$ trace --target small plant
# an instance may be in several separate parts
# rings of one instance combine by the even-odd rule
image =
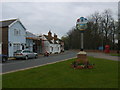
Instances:
[[[71,63],[72,68],[79,69],[92,69],[95,64],[90,64],[89,62],[85,63],[81,63],[77,61],[75,61]]]

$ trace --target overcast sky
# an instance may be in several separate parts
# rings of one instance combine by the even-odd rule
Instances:
[[[112,11],[112,13],[115,19],[117,19],[118,7],[118,3],[116,2],[3,2],[2,5],[2,19],[0,18],[2,20],[8,19],[19,18],[20,20],[27,29],[29,31],[35,34],[48,34],[46,33],[50,30],[54,33],[58,34],[59,38],[60,37],[64,35],[74,26],[75,26],[76,20],[77,19],[82,16],[85,17],[86,17],[92,14],[96,11],[102,12],[106,9],[111,9]]]

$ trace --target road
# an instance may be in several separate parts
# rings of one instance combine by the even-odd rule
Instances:
[[[2,73],[14,72],[15,71],[24,69],[29,68],[36,66],[44,65],[50,63],[57,62],[55,61],[60,61],[66,59],[71,58],[76,56],[77,52],[73,51],[67,51],[65,52],[60,54],[50,55],[49,57],[39,56],[38,59],[34,59],[24,60],[10,60],[5,63],[2,64]]]
[[[55,62],[60,61],[71,58],[76,57],[76,56],[78,52],[79,51],[66,51],[66,52],[59,54],[50,55],[49,57],[39,56],[38,59],[21,60],[10,60],[5,63],[2,64],[2,73],[7,73],[16,71],[26,69],[35,67],[45,65],[50,63],[54,63]],[[107,55],[109,54],[99,53],[91,52],[87,52],[88,57],[89,56],[92,56],[96,58],[104,58],[106,59],[118,61],[120,58],[120,57],[113,56]]]

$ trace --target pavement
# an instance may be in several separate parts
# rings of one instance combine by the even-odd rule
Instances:
[[[2,71],[3,75],[5,73],[15,72],[16,71],[28,69],[36,67],[45,65],[53,63],[62,61],[67,60],[69,59],[77,56],[78,51],[75,51],[71,50],[73,51],[67,51],[63,53],[59,54],[55,54],[48,56],[50,57],[45,57],[42,55],[38,55],[40,56],[36,59],[23,60],[19,60],[9,59],[7,62],[3,63],[2,64]],[[87,52],[87,56],[92,56],[96,58],[102,58],[110,60],[119,61],[120,59],[120,57],[114,56],[110,56],[109,54],[99,53],[91,52]]]
[[[101,53],[91,52],[87,52],[88,57],[89,56],[92,56],[96,58],[101,58],[110,60],[119,61],[120,61],[120,57],[118,56],[110,56],[109,54]]]

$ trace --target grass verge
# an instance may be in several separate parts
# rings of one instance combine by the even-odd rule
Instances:
[[[109,54],[112,56],[120,56],[120,54]]]
[[[89,60],[90,62],[95,64],[95,65],[94,69],[87,69],[77,70],[70,67],[71,62],[72,62],[76,59],[71,59],[67,61],[59,62],[60,63],[51,64],[35,68],[27,70],[15,72],[14,73],[4,74],[2,78],[3,84],[2,82],[3,88],[118,88],[118,63],[117,61],[113,61],[109,60],[96,58],[90,57],[89,56]]]

